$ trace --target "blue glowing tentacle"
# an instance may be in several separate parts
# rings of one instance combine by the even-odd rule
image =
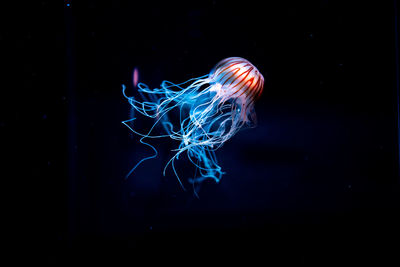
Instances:
[[[205,153],[199,152],[195,152],[196,157],[197,159],[197,163],[195,163],[190,155],[188,155],[188,158],[196,168],[196,170],[199,169],[201,174],[204,170],[208,174],[206,175],[207,177],[212,178],[217,182],[221,179],[217,177],[218,172],[220,175],[219,174],[220,178],[223,173],[217,163],[215,159],[215,157],[209,157],[209,159]],[[195,182],[198,180],[194,177],[191,181]],[[205,165],[204,167],[200,165],[200,161],[201,162]],[[205,175],[202,174],[203,177]]]
[[[206,136],[209,137],[207,132],[203,130],[202,124],[206,121],[208,117],[212,116],[211,111],[212,111],[213,103],[216,100],[211,100],[211,101],[201,104],[194,108],[189,117],[191,122],[192,122],[192,126],[190,130],[187,134],[187,135],[191,135],[192,132],[198,129],[201,129]],[[200,107],[204,105],[208,106],[207,107],[204,111],[198,113],[197,110]],[[197,114],[201,115],[197,118],[196,116]]]
[[[136,120],[135,119],[137,118],[134,118],[127,120],[121,122],[126,126],[134,133],[142,137],[147,138],[156,138],[169,137],[168,133],[167,135],[160,135],[156,136],[152,135],[154,136],[147,134],[143,134],[134,130],[131,126],[128,126],[130,125],[126,123],[129,122]]]
[[[218,182],[223,174],[216,158],[215,152],[222,144],[236,133],[240,129],[243,124],[239,123],[234,119],[235,115],[232,110],[227,113],[223,111],[232,105],[226,104],[217,95],[211,96],[213,89],[211,84],[206,88],[200,89],[204,85],[211,82],[204,76],[198,78],[194,78],[179,84],[175,84],[167,81],[163,81],[159,89],[150,89],[144,84],[138,84],[138,90],[144,101],[142,102],[136,100],[132,97],[128,97],[125,93],[126,86],[123,86],[123,93],[133,108],[146,117],[157,119],[146,134],[142,134],[132,129],[128,124],[136,118],[122,122],[133,132],[141,136],[140,142],[149,146],[155,151],[155,155],[147,157],[138,162],[133,169],[129,172],[128,176],[133,172],[135,168],[145,160],[153,158],[157,155],[157,150],[149,144],[143,141],[146,138],[170,137],[170,138],[181,142],[178,148],[172,151],[178,151],[168,162],[165,166],[163,172],[164,176],[169,163],[183,189],[184,187],[175,168],[174,163],[175,159],[179,159],[179,155],[186,152],[190,161],[200,173],[202,177],[196,179],[196,175],[191,181],[198,182],[208,178],[211,178]],[[174,132],[173,124],[168,119],[168,112],[175,108],[179,108],[179,115],[180,129]],[[166,135],[151,135],[154,128],[159,122],[166,132]],[[183,114],[186,107],[190,107],[189,116],[185,118]],[[185,88],[184,85],[193,80],[195,81]],[[173,91],[168,88],[180,89],[180,91]],[[193,157],[197,159],[197,164],[193,159]],[[145,93],[149,98],[145,97]]]
[[[181,151],[177,153],[168,161],[163,170],[163,174],[165,177],[166,171],[166,170],[169,164],[171,164],[173,170],[178,181],[183,189],[186,190],[182,183],[180,178],[179,177],[175,168],[174,163],[175,158],[178,159],[179,155],[184,151]]]
[[[165,135],[151,136],[150,134],[152,130],[165,114],[175,107],[179,105],[177,104],[173,106],[170,108],[166,109],[165,108],[161,114],[161,116],[159,112],[159,117],[153,125],[147,134],[142,134],[134,130],[130,127],[127,125],[129,129],[133,131],[135,133],[139,135],[144,136],[151,138],[166,137],[170,136],[169,135]],[[143,114],[146,116],[150,117],[154,117],[152,115],[145,113],[147,112],[143,113],[141,112]],[[131,106],[135,107],[140,113],[140,109],[138,109],[136,108],[137,107],[133,105]],[[127,120],[129,121],[133,121],[133,119],[131,120]],[[125,125],[127,124],[125,123],[124,123]],[[126,120],[125,122],[127,122]]]
[[[183,190],[187,191],[186,190],[180,178],[179,177],[179,176],[175,168],[174,160],[173,159],[171,163],[172,167],[173,171],[174,171],[175,175],[176,176],[178,181],[183,189]]]
[[[150,145],[150,144],[143,141],[145,137],[141,137],[143,138],[140,138],[140,142],[145,145],[146,145],[154,150],[154,155],[146,157],[140,160],[129,172],[125,177],[127,179],[138,166],[145,161],[153,158],[157,157],[158,153],[154,146]]]
[[[143,139],[147,137],[148,138],[163,137],[169,135],[165,135],[151,136],[150,134],[154,127],[167,112],[178,105],[179,105],[182,100],[178,100],[176,104],[169,108],[163,108],[160,116],[159,108],[162,104],[166,106],[182,94],[177,94],[171,99],[165,100],[158,105],[150,102],[140,102],[133,99],[133,97],[127,97],[125,93],[126,86],[123,86],[123,90],[124,96],[128,99],[130,104],[137,110],[142,114],[149,117],[154,117],[155,115],[147,113],[150,111],[153,111],[157,108],[159,118],[157,120],[153,125],[147,134],[142,134],[132,129],[127,123],[135,119],[128,120],[123,122],[131,131],[143,137],[139,140],[144,144],[149,146],[155,151],[155,155],[143,159],[138,163],[135,166],[129,173],[128,176],[135,170],[137,166],[143,162],[143,161],[148,159],[153,158],[157,155],[157,151],[154,147],[149,144],[144,142]],[[174,166],[173,162],[175,158],[178,158],[179,154],[183,152],[183,150],[174,156],[166,166],[167,167],[170,162],[172,162],[172,166],[177,177],[183,188],[183,186],[177,173]],[[172,124],[164,123],[163,125],[167,132],[173,132]],[[150,93],[147,88],[140,84],[139,87],[141,92],[145,92]],[[171,130],[169,131],[167,130],[166,125],[170,125]],[[158,91],[154,90],[150,94],[159,93]],[[196,88],[193,84],[190,86],[196,90],[200,87]],[[142,105],[139,109],[135,104]],[[204,82],[200,82],[196,81],[200,84],[204,84]],[[168,87],[164,85],[167,83],[163,83],[164,87]],[[172,82],[170,86],[173,86]],[[165,168],[164,173],[165,175]]]

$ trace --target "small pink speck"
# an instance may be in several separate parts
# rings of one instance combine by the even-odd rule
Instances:
[[[136,87],[138,82],[139,77],[139,73],[137,68],[135,66],[133,73],[133,83],[134,87]]]

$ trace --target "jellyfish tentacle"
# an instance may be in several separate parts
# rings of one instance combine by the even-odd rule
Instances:
[[[200,183],[206,179],[212,179],[218,183],[224,174],[217,160],[216,151],[242,128],[256,122],[254,108],[254,103],[261,95],[264,83],[264,78],[254,65],[241,57],[232,57],[220,61],[209,74],[197,78],[193,78],[178,84],[163,80],[159,88],[152,89],[142,83],[137,84],[138,91],[142,101],[138,101],[134,97],[126,95],[126,88],[123,84],[123,96],[127,99],[133,110],[145,117],[153,119],[150,129],[141,133],[131,126],[137,117],[122,122],[134,133],[140,136],[140,142],[152,149],[154,153],[138,162],[127,176],[131,174],[143,161],[156,157],[159,152],[145,139],[166,138],[179,142],[177,148],[171,150],[175,153],[166,164],[163,170],[164,176],[169,165],[184,190],[185,188],[176,168],[175,163],[184,152],[195,169],[194,176],[187,181],[194,183]],[[157,134],[152,134],[158,126],[162,129],[163,133]],[[172,114],[175,109],[177,116],[177,123],[174,123]]]

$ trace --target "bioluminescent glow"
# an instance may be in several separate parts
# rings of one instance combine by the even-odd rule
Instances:
[[[136,87],[138,83],[139,77],[138,67],[137,69],[135,66],[132,77],[133,86]]]
[[[218,183],[224,173],[218,163],[215,152],[219,148],[244,126],[251,127],[256,125],[256,115],[254,109],[254,103],[260,96],[263,90],[264,78],[254,65],[245,59],[238,57],[232,57],[220,61],[209,74],[198,78],[194,78],[182,83],[177,84],[167,81],[163,81],[160,88],[151,89],[142,83],[138,83],[137,87],[143,101],[137,100],[133,97],[126,94],[126,88],[123,84],[123,93],[134,110],[143,116],[152,120],[150,128],[144,132],[136,127],[135,122],[138,118],[135,114],[132,118],[123,122],[130,130],[141,137],[140,142],[150,148],[155,153],[142,159],[132,168],[127,177],[144,161],[156,157],[158,153],[155,147],[148,142],[153,138],[168,138],[179,142],[172,157],[166,164],[163,172],[164,176],[167,167],[171,166],[180,184],[184,187],[175,167],[175,161],[182,155],[186,155],[189,161],[195,168],[194,176],[187,180],[192,183],[200,182],[206,179],[213,179]]]

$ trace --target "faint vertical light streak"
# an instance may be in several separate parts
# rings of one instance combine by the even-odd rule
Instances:
[[[133,71],[132,79],[133,81],[133,85],[136,89],[137,83],[138,85],[139,76],[139,72],[137,67],[135,67]]]

